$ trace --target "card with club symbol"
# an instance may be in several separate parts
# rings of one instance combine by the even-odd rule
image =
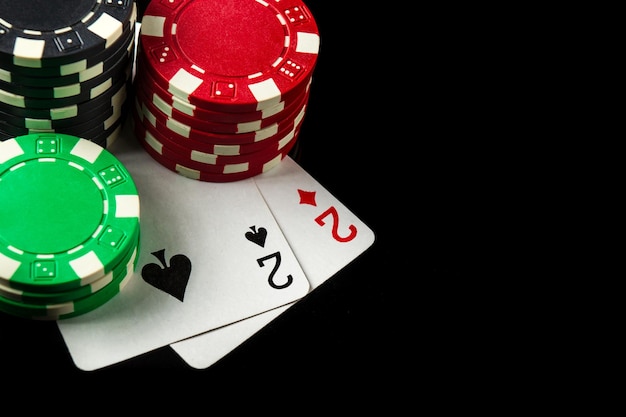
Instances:
[[[95,370],[129,359],[158,348],[259,314],[296,301],[309,291],[310,285],[304,272],[262,196],[253,179],[227,183],[214,183],[192,180],[172,172],[153,160],[130,135],[119,138],[110,149],[128,169],[137,184],[141,203],[141,239],[137,268],[131,280],[115,298],[96,310],[73,318],[58,321],[58,327],[76,366],[83,370]]]

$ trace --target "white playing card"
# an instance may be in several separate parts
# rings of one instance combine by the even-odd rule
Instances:
[[[280,165],[261,175],[255,177],[255,181],[306,274],[313,290],[356,258],[374,243],[375,236],[372,230],[358,218],[291,158],[286,158]],[[235,323],[170,345],[190,366],[200,369],[207,368],[231,351],[288,308],[293,303]]]
[[[306,294],[310,287],[304,272],[252,179],[228,183],[211,183],[192,180],[167,170],[144,152],[131,135],[125,134],[110,149],[128,169],[136,183],[141,201],[141,244],[137,270],[125,288],[105,305],[89,313],[57,322],[62,336],[77,367],[83,370],[94,370],[116,363],[194,335],[205,332],[295,301]],[[177,266],[169,260],[176,255],[183,255],[191,261],[191,270],[183,298],[156,287],[162,280],[147,273],[157,274],[165,267],[158,257],[161,250],[167,266]]]

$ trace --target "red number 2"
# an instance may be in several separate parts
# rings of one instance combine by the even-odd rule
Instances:
[[[357,229],[352,223],[349,227],[350,232],[348,236],[343,237],[338,234],[339,220],[339,216],[334,206],[331,206],[324,212],[315,219],[315,220],[320,226],[324,226],[325,224],[324,218],[328,216],[329,214],[332,215],[333,224],[332,225],[332,234],[333,238],[339,242],[343,243],[348,242],[352,240],[356,237]]]

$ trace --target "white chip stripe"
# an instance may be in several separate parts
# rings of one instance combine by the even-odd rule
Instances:
[[[91,251],[77,258],[70,261],[69,264],[76,274],[76,276],[82,280],[86,278],[90,278],[96,276],[103,276],[105,272],[105,268],[95,252]]]
[[[69,161],[68,164],[69,166],[74,168],[80,171],[84,171],[84,167],[71,161]]]
[[[61,76],[68,75],[84,71],[88,69],[88,63],[86,59],[81,60],[70,64],[60,65],[59,72]]]
[[[11,93],[0,89],[0,101],[5,103],[16,107],[25,108],[25,99],[23,96]]]
[[[11,251],[19,255],[23,255],[24,253],[25,252],[11,245],[9,245],[8,248]]]
[[[166,127],[176,133],[188,139],[190,138],[192,128],[174,119],[168,118],[166,122]]]
[[[14,46],[13,53],[16,59],[25,58],[23,59],[37,60],[42,59],[45,47],[45,40],[37,39],[31,39],[27,38],[17,37],[15,41]]]
[[[93,99],[99,96],[111,88],[112,84],[113,84],[112,79],[112,78],[107,79],[107,80],[95,87],[90,90],[90,99]]]
[[[276,123],[259,130],[255,133],[255,137],[254,142],[259,142],[266,139],[278,134],[279,128],[278,124]]]
[[[278,145],[278,150],[280,150],[284,148],[295,136],[295,134],[297,126],[295,123],[294,126],[290,132],[283,138],[279,140]]]
[[[134,275],[134,266],[132,262],[127,266],[126,273],[126,275],[122,280],[119,285],[119,290],[121,291],[127,284],[132,278]]]
[[[141,35],[157,37],[163,37],[164,35],[165,17],[160,16],[144,15],[142,19],[140,30]]]
[[[0,282],[0,294],[2,294],[7,297],[18,301],[22,301],[23,299],[23,291],[10,287],[1,284]]]
[[[50,305],[46,306],[47,313],[47,317],[56,317],[65,314],[74,313],[74,302],[66,302],[68,303]]]
[[[94,142],[80,138],[76,144],[70,152],[70,154],[81,158],[93,165],[98,158],[103,152],[103,148],[99,145]]]
[[[54,98],[63,98],[78,95],[81,93],[81,85],[82,84],[78,83],[68,85],[56,87],[53,88],[53,94]]]
[[[142,103],[142,109],[144,110],[142,113],[145,119],[154,126],[156,126],[156,118]]]
[[[296,117],[294,121],[294,128],[299,125],[304,118],[307,106],[307,104],[305,104],[300,111]]]
[[[301,53],[318,54],[320,42],[320,38],[318,34],[302,32],[298,32],[296,40],[296,52]]]
[[[35,119],[25,118],[24,121],[24,127],[28,129],[35,130],[51,130],[53,129],[52,122],[51,120],[45,119]]]
[[[257,110],[263,110],[279,104],[282,99],[281,92],[274,80],[271,78],[255,84],[249,84],[248,87],[257,101]]]
[[[262,172],[266,172],[270,170],[279,164],[282,160],[282,155],[279,155],[275,157],[275,158],[268,162],[263,165],[263,167]]]
[[[78,116],[78,105],[72,105],[67,107],[51,109],[50,112],[50,120],[59,120]]]
[[[190,155],[190,159],[194,161],[209,165],[216,165],[217,161],[217,155],[208,153],[201,152],[196,150],[192,150]]]
[[[122,106],[113,106],[113,112],[111,116],[105,120],[103,124],[103,128],[105,131],[107,130],[117,122],[121,116],[122,112]]]
[[[252,132],[261,129],[262,125],[262,120],[257,120],[259,121],[245,122],[241,123],[237,123],[237,131],[240,132]]]
[[[97,64],[96,64],[89,68],[84,71],[79,72],[79,82],[83,82],[91,79],[97,76],[102,74],[104,71],[104,64],[105,63],[101,62]]]
[[[277,114],[284,110],[285,108],[285,103],[286,102],[282,101],[276,105],[263,110],[262,111],[262,118],[264,119]]]
[[[200,178],[200,171],[196,170],[177,164],[175,168],[177,172],[184,176],[188,178],[199,180]]]
[[[241,150],[241,146],[239,145],[215,145],[213,149],[216,155],[231,156],[236,156],[240,154]]]
[[[24,151],[15,139],[11,139],[0,143],[0,165],[11,159],[24,154]]]
[[[70,27],[63,27],[65,28],[61,28],[54,30],[54,33],[58,35],[70,32],[73,29]],[[37,34],[41,35],[43,33],[39,32]],[[93,12],[89,14],[93,16]],[[28,33],[27,29],[26,31],[25,29],[25,33]]]
[[[15,165],[10,168],[11,173],[12,172],[25,166],[26,164],[25,162],[21,162],[21,163]]]
[[[140,201],[138,195],[116,195],[116,211],[115,216],[118,218],[135,218],[139,219],[140,215]]]
[[[247,163],[231,164],[224,165],[223,169],[223,173],[226,174],[230,174],[243,172],[247,172],[249,169],[249,163],[245,162]]]
[[[172,118],[172,106],[171,106],[163,100],[155,93],[153,93],[151,99],[153,104],[164,113],[168,116]]]
[[[195,91],[204,81],[200,78],[195,76],[187,71],[183,67],[177,71],[177,73],[169,80],[168,84],[169,86],[168,91],[173,94],[183,94],[185,99]]]
[[[5,81],[3,82],[11,83],[12,81],[12,73],[4,69],[0,68],[0,80]]]
[[[146,131],[145,138],[144,138],[147,143],[157,152],[162,155],[162,152],[163,146],[151,133]]]
[[[108,273],[104,276],[104,277],[98,280],[94,283],[90,284],[92,294],[100,290],[113,281],[113,271],[112,271]]]
[[[7,279],[11,279],[15,273],[19,268],[21,266],[21,262],[8,257],[0,253],[0,277]]]
[[[108,14],[104,13],[92,24],[87,28],[92,32],[98,36],[106,40],[105,48],[107,48],[115,42],[123,33],[123,23]]]

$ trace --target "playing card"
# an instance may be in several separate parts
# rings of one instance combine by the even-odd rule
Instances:
[[[58,321],[58,326],[76,366],[83,370],[93,370],[116,363],[194,335],[205,332],[292,302],[306,294],[310,287],[304,272],[252,179],[227,183],[212,183],[193,180],[172,172],[153,160],[130,135],[120,138],[110,149],[127,168],[136,182],[141,204],[141,236],[138,266],[131,280],[116,297],[100,308],[80,316]]]
[[[356,258],[375,242],[374,232],[292,159],[288,157],[282,161],[280,165],[254,179],[266,202],[276,219],[309,280],[313,290]],[[239,345],[288,308],[292,303],[218,329],[181,341],[171,344],[172,349],[180,355],[190,366],[200,369],[207,368]]]

